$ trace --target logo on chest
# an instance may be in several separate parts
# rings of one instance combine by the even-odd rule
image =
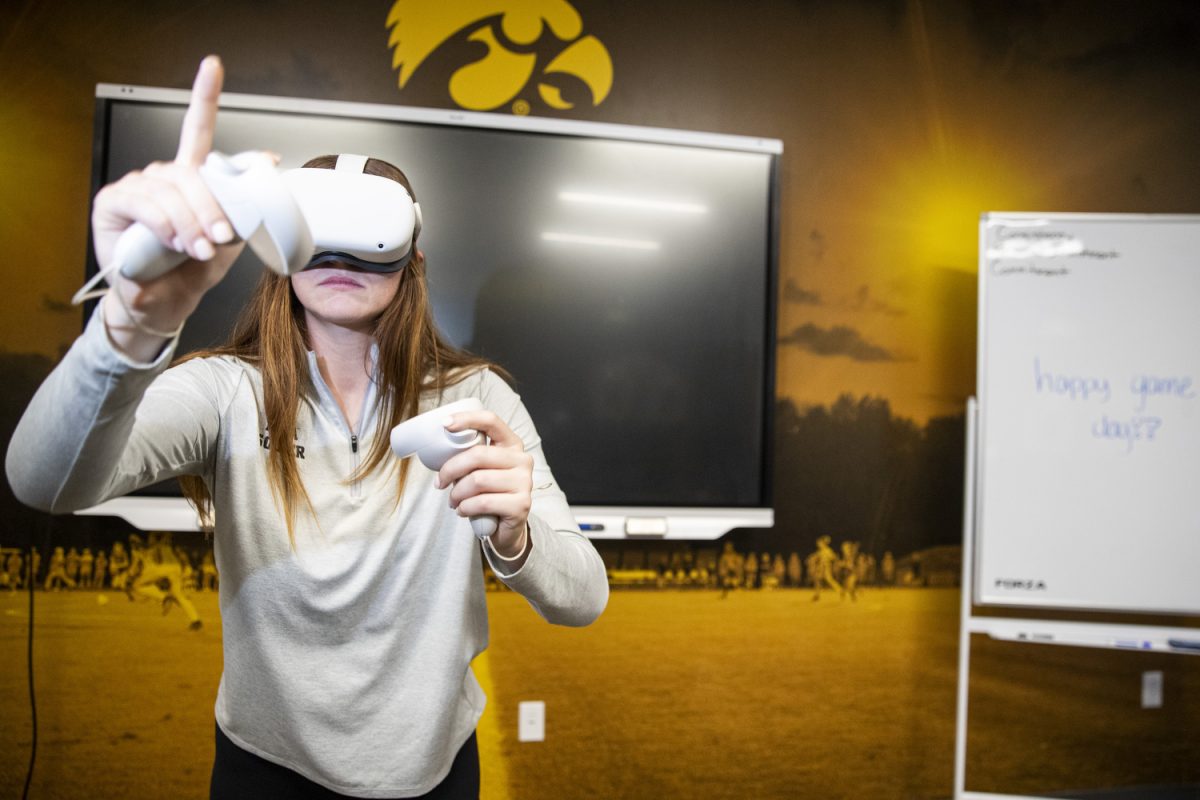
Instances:
[[[270,433],[268,428],[264,426],[263,430],[259,435],[259,443],[262,449],[270,451],[271,438]],[[305,459],[305,446],[299,442],[299,432],[297,431],[294,438],[296,439],[295,448],[296,458],[301,459]]]

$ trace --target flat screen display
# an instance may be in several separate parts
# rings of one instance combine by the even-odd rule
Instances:
[[[225,153],[264,148],[283,155],[282,168],[296,167],[317,154],[357,153],[388,160],[409,175],[424,214],[421,238],[437,323],[450,342],[496,361],[510,371],[543,439],[548,461],[573,505],[650,507],[759,508],[769,505],[778,152],[594,135],[585,123],[560,124],[556,130],[524,129],[517,118],[501,118],[505,127],[454,124],[450,111],[443,120],[379,118],[370,113],[325,113],[300,100],[285,110],[276,97],[267,108],[221,107],[214,147]],[[173,158],[184,109],[183,104],[100,97],[97,112],[97,161],[92,179],[96,187],[152,160]],[[223,282],[211,291],[185,327],[180,352],[222,342],[262,268],[248,249]]]

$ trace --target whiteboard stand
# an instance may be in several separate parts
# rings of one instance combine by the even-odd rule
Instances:
[[[974,576],[977,421],[978,405],[976,398],[972,397],[967,401],[966,420],[966,453],[964,489],[964,531],[962,564],[954,774],[954,800],[1053,800],[1039,796],[970,792],[965,789],[971,634],[986,634],[994,639],[1026,643],[1141,650],[1200,655],[1200,651],[1172,646],[1171,642],[1194,641],[1200,638],[1200,632],[1193,628],[1127,625],[1049,620],[984,617],[973,616]]]
[[[967,800],[981,795],[965,793],[965,769],[966,765],[970,651],[972,614],[974,541],[974,513],[977,418],[977,400],[971,396],[967,402],[966,417],[963,540],[960,609],[960,621],[954,765],[954,800]]]

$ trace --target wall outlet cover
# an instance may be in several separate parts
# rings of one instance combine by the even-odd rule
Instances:
[[[519,705],[518,734],[518,742],[540,742],[545,740],[545,701],[521,701]]]

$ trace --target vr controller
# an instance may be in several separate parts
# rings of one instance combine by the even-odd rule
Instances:
[[[420,208],[400,182],[364,173],[367,156],[339,155],[334,169],[302,168],[279,172],[268,154],[251,150],[231,157],[211,152],[199,172],[236,232],[269,269],[286,276],[328,262],[348,263],[371,272],[394,272],[408,264],[421,224]],[[165,247],[147,227],[137,222],[119,236],[113,257],[124,277],[141,281],[155,279],[186,260],[188,256]]]
[[[424,413],[407,420],[394,427],[390,437],[391,449],[397,457],[404,458],[414,455],[429,469],[437,471],[454,455],[473,446],[486,443],[486,439],[479,431],[471,430],[452,432],[446,430],[444,423],[447,416],[461,412],[483,410],[482,403],[475,397],[463,399]],[[471,527],[478,538],[485,539],[494,534],[498,527],[498,518],[488,515],[471,517]]]
[[[314,244],[310,230],[300,208],[275,169],[273,160],[265,153],[250,151],[230,157],[215,152],[210,153],[200,171],[201,176],[228,219],[236,234],[246,242],[267,267],[281,274],[290,274],[304,269],[312,255]],[[136,222],[118,238],[113,257],[124,277],[134,280],[145,281],[159,277],[186,260],[188,256],[164,246],[149,228]]]

